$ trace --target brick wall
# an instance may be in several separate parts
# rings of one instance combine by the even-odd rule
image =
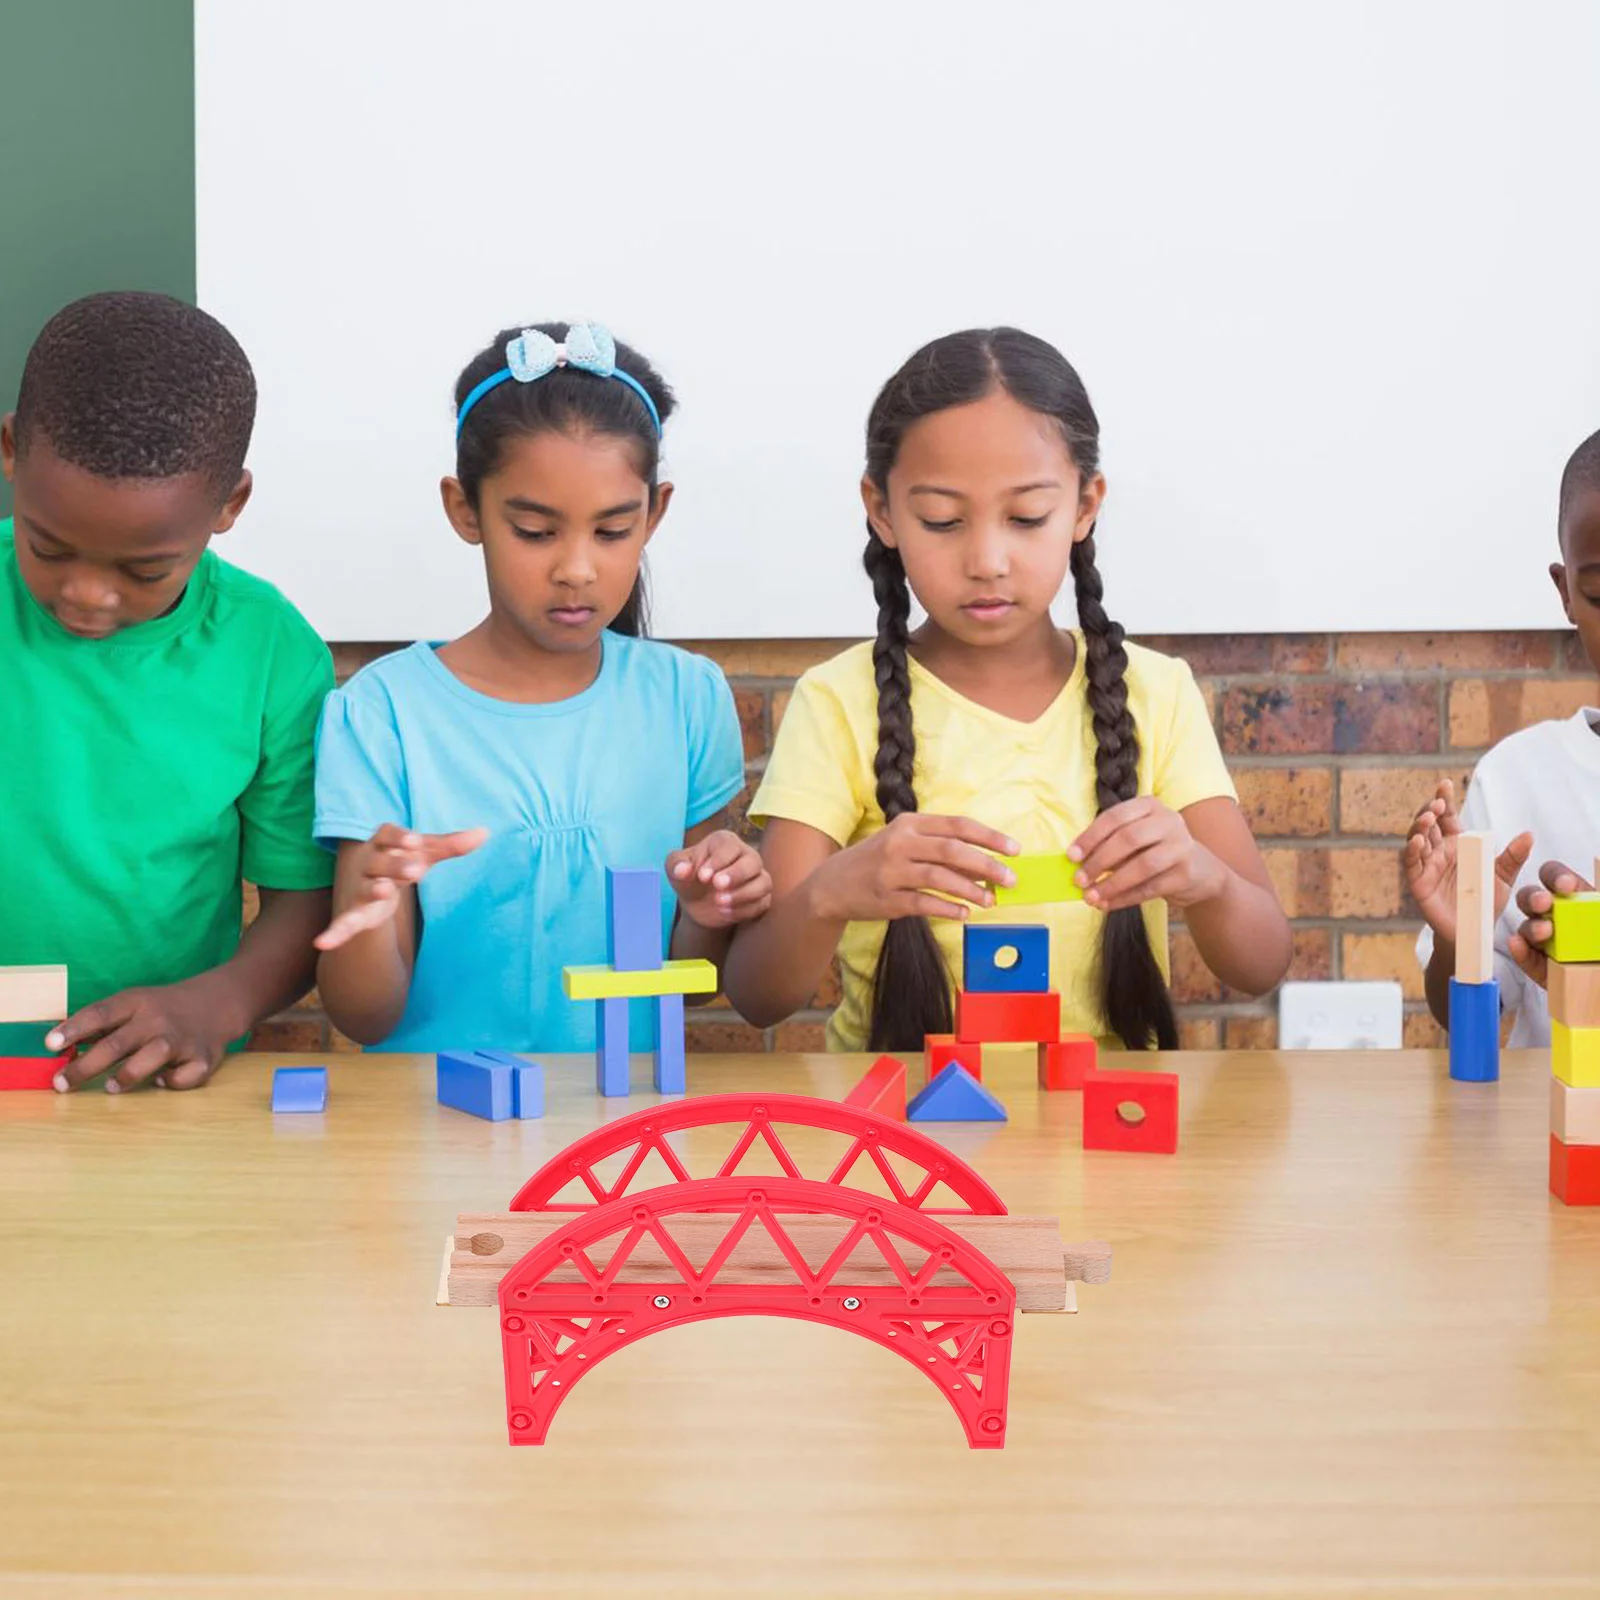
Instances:
[[[1571,634],[1529,633],[1198,636],[1151,638],[1143,642],[1188,659],[1200,682],[1241,797],[1294,930],[1293,978],[1399,978],[1406,990],[1406,1043],[1431,1046],[1442,1041],[1422,1002],[1420,974],[1411,953],[1418,920],[1404,888],[1396,841],[1441,776],[1462,782],[1483,750],[1529,722],[1566,716],[1599,698],[1593,675]],[[750,773],[759,773],[797,674],[845,645],[846,640],[695,643],[723,666],[734,688]],[[1276,1044],[1275,1004],[1246,1001],[1215,984],[1181,926],[1173,935],[1173,976],[1184,1044],[1192,1048],[1265,1048]],[[830,980],[805,1012],[775,1029],[755,1031],[721,1003],[690,1016],[690,1049],[820,1049],[824,1017],[837,994]],[[257,1048],[289,1050],[341,1048],[313,997],[257,1031]],[[391,646],[339,646],[334,649],[341,679]]]

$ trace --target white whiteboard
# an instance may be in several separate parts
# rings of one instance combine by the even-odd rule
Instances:
[[[809,0],[790,6],[735,0],[274,0],[197,0],[198,271],[201,300],[236,330],[259,370],[258,497],[222,552],[282,585],[329,638],[449,637],[482,615],[482,571],[439,512],[436,480],[452,466],[450,393],[457,370],[502,324],[593,316],[648,353],[679,391],[666,453],[679,498],[652,549],[658,632],[668,637],[843,636],[872,630],[858,491],[864,419],[876,388],[919,342],[958,327],[1011,321],[1052,339],[1081,369],[1100,414],[1111,493],[1100,536],[1110,609],[1135,630],[1203,632],[1552,626],[1561,619],[1546,575],[1562,461],[1600,419],[1596,86],[1600,8],[1593,0],[1398,0],[1314,5],[1273,0]]]

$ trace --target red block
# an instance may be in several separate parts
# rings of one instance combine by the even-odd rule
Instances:
[[[892,1056],[880,1056],[864,1077],[845,1098],[844,1104],[901,1121],[906,1121],[906,1067]]]
[[[1083,1084],[1083,1149],[1151,1153],[1175,1153],[1178,1140],[1178,1075],[1151,1071],[1096,1071],[1087,1075]],[[1144,1110],[1143,1120],[1131,1123],[1119,1109],[1130,1102]]]
[[[1073,1034],[1057,1042],[1041,1043],[1038,1048],[1038,1086],[1047,1090],[1073,1090],[1082,1088],[1086,1076],[1097,1069],[1097,1044],[1091,1035]]]
[[[1600,1205],[1600,1146],[1568,1145],[1552,1134],[1550,1138],[1549,1182],[1550,1192],[1568,1206]]]
[[[957,1041],[1040,1043],[1057,1041],[1060,1036],[1060,995],[1055,992],[1031,993],[987,993],[960,991],[957,996]]]
[[[982,1081],[982,1045],[974,1041],[961,1043],[954,1034],[927,1034],[925,1038],[925,1057],[926,1081],[931,1082],[950,1062],[958,1062],[975,1080]]]
[[[0,1057],[0,1091],[15,1090],[47,1090],[51,1088],[53,1078],[65,1058],[58,1056],[40,1057]]]

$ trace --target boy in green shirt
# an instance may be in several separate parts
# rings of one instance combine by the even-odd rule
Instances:
[[[68,1090],[111,1068],[109,1093],[152,1079],[168,1088],[206,1083],[233,1040],[307,991],[314,975],[313,936],[329,923],[331,860],[311,839],[314,727],[333,674],[329,651],[297,611],[271,586],[220,561],[207,545],[232,526],[252,491],[244,464],[257,398],[251,366],[234,338],[208,314],[161,295],[117,292],[69,304],[44,327],[26,361],[16,410],[0,420],[0,462],[14,489],[14,519],[0,522],[0,928],[0,966],[67,963],[73,1012],[47,1039],[49,1049],[79,1048],[54,1081]],[[240,938],[242,878],[260,886],[261,915]]]

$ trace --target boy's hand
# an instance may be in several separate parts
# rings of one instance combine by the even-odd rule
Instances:
[[[1086,904],[1107,913],[1159,898],[1174,906],[1190,906],[1218,896],[1227,884],[1228,870],[1218,857],[1194,839],[1182,817],[1153,796],[1144,795],[1109,807],[1068,847],[1068,857],[1082,864],[1075,880],[1084,888]]]
[[[771,904],[772,880],[758,851],[729,830],[718,830],[667,856],[666,871],[686,916],[705,928],[724,928],[762,916]]]
[[[1456,938],[1457,836],[1463,831],[1459,813],[1455,808],[1453,782],[1444,779],[1438,786],[1435,797],[1415,816],[1403,848],[1403,865],[1410,892],[1437,939],[1453,944]],[[1518,876],[1533,847],[1533,835],[1525,832],[1516,836],[1496,858],[1494,874],[1494,919],[1503,915]]]
[[[109,1094],[130,1090],[153,1077],[162,1088],[189,1089],[205,1085],[222,1061],[228,1044],[249,1026],[229,1013],[213,974],[169,985],[128,989],[80,1010],[46,1036],[46,1047],[55,1051],[79,1046],[80,1053],[57,1073],[53,1086],[60,1092],[70,1091],[111,1068],[117,1069],[104,1087]]]
[[[335,950],[360,934],[381,926],[396,915],[401,885],[414,886],[438,862],[463,856],[480,847],[488,839],[488,831],[481,828],[446,834],[420,834],[386,823],[361,847],[355,858],[359,885],[355,897],[339,908],[328,928],[313,941],[323,951]]]
[[[986,907],[993,905],[992,884],[1009,886],[1015,883],[1014,871],[995,857],[1021,854],[1021,846],[1007,836],[972,819],[904,812],[875,834],[829,857],[811,876],[810,891],[816,916],[832,921],[874,921],[916,916],[961,920],[969,916],[967,905]]]
[[[1520,969],[1542,988],[1547,986],[1548,960],[1543,947],[1554,934],[1551,912],[1555,898],[1587,891],[1592,887],[1570,868],[1559,862],[1545,862],[1539,869],[1540,884],[1525,886],[1517,895],[1517,904],[1525,919],[1509,942],[1509,950]]]

